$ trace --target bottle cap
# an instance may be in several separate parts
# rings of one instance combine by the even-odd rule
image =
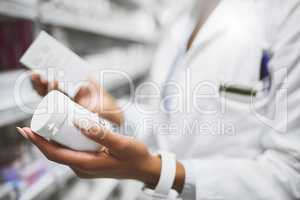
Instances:
[[[53,135],[60,127],[64,122],[67,117],[68,113],[69,105],[69,101],[70,101],[69,97],[58,91],[54,90],[47,94],[42,100],[35,111],[32,118],[31,123],[31,129],[38,134],[43,137],[50,140]]]

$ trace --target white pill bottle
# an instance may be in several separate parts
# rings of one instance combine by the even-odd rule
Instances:
[[[54,90],[49,93],[42,100],[35,111],[31,121],[31,129],[39,135],[48,140],[51,140],[56,142],[71,149],[79,151],[95,151],[99,150],[101,146],[97,143],[88,138],[81,133],[75,125],[75,122],[80,124],[81,127],[90,127],[92,123],[96,122],[97,123],[105,128],[112,129],[111,124],[107,121],[98,117],[98,115],[87,110],[70,99],[69,97],[58,91]]]

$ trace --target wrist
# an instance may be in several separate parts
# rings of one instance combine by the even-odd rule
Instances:
[[[185,182],[185,169],[183,165],[182,163],[181,165],[181,163],[177,161],[176,168],[176,174],[174,183],[172,189],[176,190],[179,193],[181,193],[183,190]]]
[[[144,170],[142,171],[140,181],[144,182],[147,188],[154,189],[157,185],[159,181],[161,174],[162,162],[160,156],[156,155],[151,157],[148,162],[146,162]],[[185,181],[185,171],[184,167],[181,163],[177,161],[176,164],[176,172],[175,179],[173,184],[172,189],[176,190],[179,193],[181,193],[184,187]]]
[[[160,178],[161,169],[162,163],[160,156],[156,155],[152,155],[145,163],[144,166],[141,171],[142,171],[140,179],[140,181],[144,182],[147,188],[154,189],[156,186]]]

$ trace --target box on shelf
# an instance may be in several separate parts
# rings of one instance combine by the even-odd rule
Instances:
[[[21,63],[20,65],[19,60],[22,55],[29,46],[33,40],[33,30],[34,26],[31,21],[23,20],[12,20],[6,19],[8,20],[1,20],[0,23],[0,71],[13,70],[21,68]]]

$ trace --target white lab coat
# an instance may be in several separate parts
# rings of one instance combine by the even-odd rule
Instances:
[[[133,106],[125,110],[127,121],[139,124],[138,134],[148,143],[155,144],[157,149],[170,151],[176,153],[177,157],[184,165],[186,172],[186,179],[184,189],[181,195],[184,200],[194,199],[201,200],[207,199],[220,200],[285,200],[300,199],[300,54],[300,0],[223,0],[213,12],[197,36],[190,50],[185,54],[179,56],[192,29],[193,20],[188,16],[181,16],[174,26],[169,31],[160,47],[154,63],[151,82],[165,89],[160,92],[161,98],[151,95],[151,106],[160,110],[159,114],[141,112],[140,107]],[[240,86],[256,87],[259,93],[253,98],[241,95],[221,95],[219,88],[222,83]],[[261,86],[264,82],[259,78],[262,56],[264,50],[272,52],[273,56],[268,65],[271,76],[271,87],[262,93]],[[178,84],[181,88],[167,87],[162,87],[166,81]],[[169,125],[169,131],[156,125],[160,123],[165,123]],[[162,100],[167,95],[169,100],[160,104],[156,100]],[[148,94],[158,93],[153,89],[147,89]],[[163,112],[167,104],[169,113]],[[197,128],[193,128],[193,123],[200,124]]]

